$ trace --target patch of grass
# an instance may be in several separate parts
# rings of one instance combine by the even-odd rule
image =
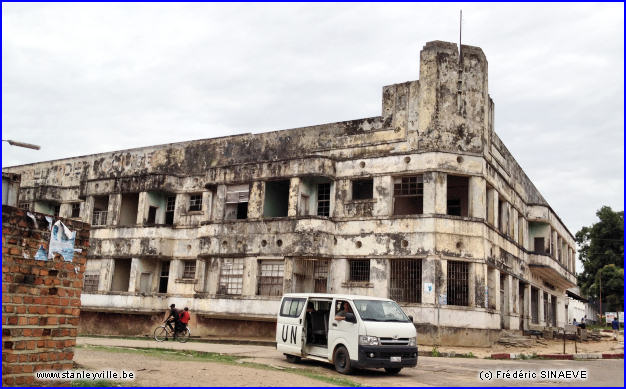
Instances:
[[[467,352],[469,353],[461,354],[457,354],[453,357],[460,358],[478,358],[471,352]]]
[[[71,387],[114,387],[125,386],[120,382],[112,381],[108,380],[100,379],[98,380],[76,380],[71,382]]]
[[[518,355],[518,359],[524,360],[537,359],[544,359],[540,357],[534,352],[532,354],[528,355],[523,353]]]
[[[431,356],[434,357],[440,357],[441,355],[437,347],[438,346],[433,346],[433,347],[431,351]]]
[[[230,364],[252,368],[276,371],[280,371],[303,376],[335,385],[340,386],[345,386],[356,387],[361,385],[355,382],[345,378],[327,376],[308,369],[298,368],[288,368],[282,369],[260,363],[244,361],[248,357],[226,355],[218,353],[194,351],[175,350],[159,348],[137,348],[88,345],[78,345],[77,348],[90,349],[98,350],[116,353],[132,353],[173,360],[200,361]]]

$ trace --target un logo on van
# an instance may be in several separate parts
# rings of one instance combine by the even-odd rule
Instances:
[[[297,326],[283,325],[282,330],[281,336],[284,343],[286,343],[289,338],[289,343],[296,344],[297,334],[298,328]]]

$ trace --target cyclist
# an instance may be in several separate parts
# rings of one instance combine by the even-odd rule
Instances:
[[[180,319],[180,315],[179,310],[175,308],[175,304],[171,304],[170,307],[169,315],[166,320],[166,324],[174,334],[174,340],[176,337],[176,335],[178,331],[180,331],[181,326]],[[174,323],[174,327],[172,327],[172,323]]]
[[[183,311],[183,312],[180,313],[181,331],[184,331],[186,328],[190,319],[190,314],[188,308],[189,307],[185,307]]]

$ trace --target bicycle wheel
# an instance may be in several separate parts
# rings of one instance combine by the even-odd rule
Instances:
[[[156,328],[155,327],[154,334],[154,339],[159,342],[161,342],[165,340],[168,336],[169,332],[166,326],[163,325]]]
[[[189,340],[190,336],[190,332],[189,328],[186,328],[186,329],[178,333],[178,341],[182,343],[186,343]]]

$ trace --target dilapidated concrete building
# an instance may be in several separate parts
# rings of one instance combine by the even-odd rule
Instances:
[[[193,335],[273,336],[275,317],[282,293],[311,291],[393,297],[414,317],[421,343],[483,345],[490,343],[502,329],[519,330],[562,326],[565,321],[565,289],[574,286],[575,239],[511,155],[494,130],[494,104],[488,93],[488,64],[481,48],[436,41],[425,44],[420,57],[419,80],[383,87],[382,116],[302,128],[161,145],[4,168],[2,172],[20,174],[19,207],[91,222],[92,232],[82,297],[81,326],[82,333],[148,333],[171,302],[189,306],[194,315]]]

